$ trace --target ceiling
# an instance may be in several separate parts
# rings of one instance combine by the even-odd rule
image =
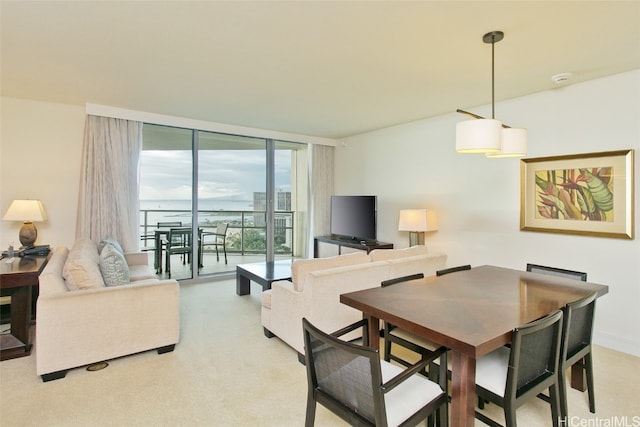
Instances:
[[[89,103],[256,128],[336,139],[402,123],[491,104],[491,46],[482,42],[483,33],[502,30],[506,38],[495,45],[495,94],[496,102],[558,87],[550,77],[564,71],[574,74],[565,85],[640,68],[640,1],[376,1],[36,1],[1,1],[1,96],[83,105]],[[526,117],[521,122],[510,117],[510,126],[526,126]]]

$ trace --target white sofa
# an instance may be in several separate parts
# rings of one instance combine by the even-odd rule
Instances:
[[[274,282],[271,289],[262,293],[261,319],[265,335],[270,338],[275,335],[297,351],[299,355],[304,354],[302,318],[306,317],[309,321],[324,331],[329,333],[337,330],[362,318],[362,313],[339,302],[340,294],[380,286],[383,280],[419,273],[429,276],[446,266],[446,254],[428,252],[426,246],[415,246],[407,249],[385,250],[375,250],[368,254],[361,252],[327,258],[297,260],[292,263],[292,280]]]
[[[69,369],[153,349],[161,353],[172,351],[179,339],[180,318],[179,313],[179,286],[176,280],[158,280],[148,262],[148,255],[144,253],[121,254],[127,265],[121,271],[125,284],[106,286],[101,276],[101,270],[109,270],[104,265],[104,254],[108,251],[103,250],[101,259],[95,243],[84,239],[76,242],[71,251],[65,247],[57,247],[39,279],[39,296],[37,301],[36,336],[35,345],[37,372],[44,382],[64,377]]]

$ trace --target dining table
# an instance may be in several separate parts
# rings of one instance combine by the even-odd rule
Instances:
[[[515,328],[543,317],[564,307],[567,303],[575,301],[594,293],[599,297],[608,293],[608,286],[550,275],[523,271],[495,266],[484,265],[458,272],[408,281],[385,287],[377,287],[340,295],[341,302],[362,312],[364,318],[368,319],[370,346],[379,349],[380,331],[380,320],[385,321],[450,349],[451,365],[451,400],[450,425],[456,427],[474,425],[475,401],[475,377],[476,359],[511,342],[512,332]],[[582,388],[580,381],[584,375],[581,368],[574,366],[572,370],[572,386]]]

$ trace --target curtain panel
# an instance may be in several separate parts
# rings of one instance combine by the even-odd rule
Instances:
[[[310,152],[309,183],[309,209],[310,217],[308,230],[309,234],[307,241],[308,243],[307,253],[313,254],[313,241],[314,237],[330,234],[330,198],[334,190],[334,147],[316,144],[312,144]]]
[[[86,237],[98,242],[104,238],[111,237],[119,241],[125,251],[136,251],[139,247],[139,204],[138,195],[139,159],[142,146],[142,122],[88,115],[86,120],[81,170],[81,175],[76,238]]]

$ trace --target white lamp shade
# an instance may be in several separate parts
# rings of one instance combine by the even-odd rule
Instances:
[[[487,153],[486,156],[492,158],[519,157],[527,156],[527,130],[522,128],[504,128],[502,131],[502,141],[501,150],[496,153]]]
[[[41,202],[38,200],[14,200],[9,207],[2,220],[13,221],[21,221],[25,222],[42,221],[46,220],[46,214]]]
[[[459,153],[485,153],[500,152],[502,141],[502,124],[499,120],[493,119],[474,119],[456,123],[456,151]]]
[[[400,213],[398,230],[401,231],[419,232],[430,231],[434,231],[438,229],[438,221],[436,212],[432,210],[420,209],[408,209],[406,210],[401,210]]]

